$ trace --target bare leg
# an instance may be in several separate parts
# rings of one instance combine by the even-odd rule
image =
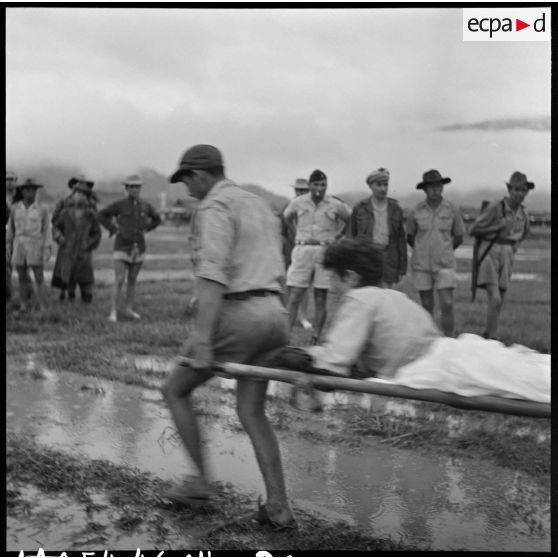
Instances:
[[[208,472],[204,455],[202,449],[199,428],[192,404],[191,395],[195,388],[212,378],[213,375],[197,372],[186,366],[175,365],[167,381],[163,387],[162,391],[183,444],[198,470],[200,476],[204,482],[208,482]]]
[[[328,289],[322,289],[314,288],[315,314],[314,324],[316,341],[319,341],[323,327],[324,327],[327,315],[327,299]]]
[[[434,314],[434,297],[433,290],[421,290],[419,292],[422,306],[433,316]]]
[[[44,273],[43,266],[32,266],[32,269],[35,281],[37,298],[39,305],[39,309],[42,311],[45,311],[46,297],[44,282]]]
[[[441,327],[444,334],[448,337],[454,337],[454,322],[453,299],[453,288],[438,289],[439,300],[441,312]]]
[[[128,273],[126,294],[125,309],[126,313],[134,317],[140,318],[138,314],[134,312],[135,296],[135,289],[136,281],[143,263],[132,263],[129,267]]]
[[[265,396],[268,382],[240,379],[237,382],[237,412],[240,420],[251,440],[255,454],[266,488],[266,507],[271,519],[280,523],[287,523],[292,519],[293,515],[287,500],[279,447],[275,434],[267,418],[265,411]]]
[[[301,300],[303,296],[306,291],[306,288],[300,287],[289,287],[288,300],[287,305],[287,309],[289,313],[289,318],[290,330],[292,330],[296,322],[297,315]]]
[[[484,335],[488,338],[494,338],[498,329],[499,317],[503,302],[503,297],[506,291],[501,291],[496,284],[486,284],[486,290],[488,299],[486,329]]]
[[[28,269],[27,264],[22,266],[16,266],[16,269],[18,277],[18,283],[20,302],[20,307],[22,311],[27,311],[27,306],[29,294],[29,287],[31,280]]]
[[[114,265],[115,277],[115,281],[113,286],[111,304],[111,310],[109,319],[112,321],[117,321],[117,312],[121,295],[122,288],[126,274],[127,270],[127,264],[124,262],[119,260],[115,260]]]
[[[298,313],[298,319],[301,324],[305,329],[310,329],[311,325],[308,319],[308,306],[311,287],[309,287],[304,293],[300,302]]]

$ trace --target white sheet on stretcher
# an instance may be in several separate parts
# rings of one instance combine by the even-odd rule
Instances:
[[[418,389],[435,389],[469,397],[488,395],[550,403],[550,355],[540,353],[521,345],[506,346],[496,340],[487,340],[474,334],[463,334],[456,338],[441,338],[435,341],[424,356],[400,368],[393,379],[395,383]]]

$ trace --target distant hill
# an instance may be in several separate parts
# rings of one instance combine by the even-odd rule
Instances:
[[[48,203],[52,203],[69,193],[67,183],[71,177],[84,172],[77,167],[57,165],[34,165],[30,164],[16,170],[21,181],[31,176],[46,186],[40,196]],[[145,180],[141,195],[159,208],[162,193],[167,193],[167,205],[173,205],[176,200],[188,198],[186,188],[181,184],[168,184],[168,177],[148,167],[134,170]],[[454,190],[448,187],[445,191],[447,198],[463,209],[479,209],[482,200],[495,200],[505,194],[504,186],[497,191],[484,187],[479,187],[472,190]],[[95,191],[99,197],[101,207],[125,194],[122,182],[123,176],[106,179],[96,180]],[[242,187],[265,198],[276,213],[288,203],[289,199],[274,193],[256,184],[241,184]],[[526,202],[528,210],[550,212],[550,193],[535,189],[529,193]],[[403,209],[410,209],[425,197],[422,192],[414,190],[407,195],[397,197]],[[369,194],[363,189],[358,191],[351,191],[335,194],[352,207]]]

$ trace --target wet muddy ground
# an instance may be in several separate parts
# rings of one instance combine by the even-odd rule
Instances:
[[[296,412],[281,402],[282,389],[278,383],[270,406],[283,407],[272,415],[281,444],[288,491],[299,514],[311,521],[344,522],[362,535],[416,549],[521,552],[550,551],[549,487],[541,478],[476,457],[473,449],[469,455],[454,456],[447,453],[428,453],[402,447],[405,434],[385,439],[375,436],[342,436],[348,425],[338,412],[339,405],[358,404],[358,400],[328,399],[323,416]],[[80,482],[86,496],[72,486],[53,495],[8,470],[9,501],[8,522],[8,549],[36,548],[38,544],[51,549],[88,548],[192,548],[200,539],[200,525],[195,520],[190,527],[160,500],[161,484],[178,481],[193,470],[178,440],[157,387],[165,373],[165,363],[145,359],[134,361],[135,369],[152,380],[151,389],[45,369],[32,360],[9,364],[7,376],[7,428],[14,451],[48,448],[87,470],[101,458],[118,472],[132,470],[148,475],[143,482],[131,482],[149,491],[157,506],[145,515],[138,512],[138,499],[125,491],[116,506],[104,485],[95,490],[95,476],[84,474]],[[239,505],[252,509],[263,488],[251,447],[233,412],[232,395],[228,381],[218,379],[201,389],[197,407],[206,434],[205,443],[216,478],[237,494],[223,506]],[[416,417],[423,411],[412,403],[370,398],[367,413],[381,410],[383,415]],[[458,439],[462,432],[475,427],[473,415],[446,414],[446,437]],[[230,510],[214,517],[209,523],[230,521]],[[526,429],[522,436],[537,436]],[[173,520],[159,518],[167,512]],[[486,420],[502,420],[498,414]],[[161,533],[161,522],[168,530]],[[542,437],[537,443],[549,443]]]

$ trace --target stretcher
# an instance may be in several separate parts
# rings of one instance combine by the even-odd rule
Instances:
[[[286,382],[307,389],[315,389],[329,391],[341,390],[374,394],[384,396],[426,401],[442,404],[457,408],[539,418],[551,418],[551,404],[521,399],[514,399],[495,396],[485,396],[467,397],[448,392],[431,389],[414,389],[384,379],[369,378],[365,380],[342,377],[308,373],[291,370],[225,362],[214,362],[212,372],[217,376],[237,378],[246,378]],[[178,363],[187,366],[191,363],[191,359],[179,356]]]

